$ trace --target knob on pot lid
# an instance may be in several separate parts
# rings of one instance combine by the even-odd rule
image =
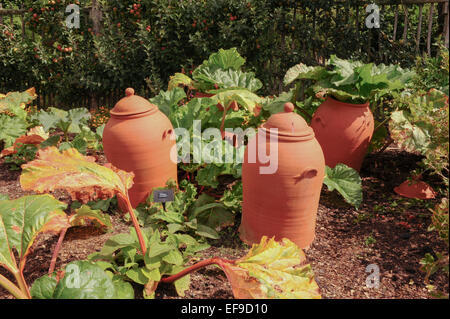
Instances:
[[[274,128],[278,129],[278,136],[298,139],[297,138],[302,140],[306,139],[310,139],[314,137],[314,131],[301,116],[294,112],[294,105],[291,103],[286,103],[284,106],[284,112],[277,113],[272,115],[261,127],[265,130],[274,129]]]
[[[158,107],[150,102],[146,99],[140,96],[134,94],[135,92],[133,88],[128,88],[125,92],[125,97],[118,101],[114,108],[110,111],[111,115],[119,117],[126,116],[141,115],[145,115],[158,109]]]

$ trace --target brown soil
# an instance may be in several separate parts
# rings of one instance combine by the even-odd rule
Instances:
[[[434,232],[428,232],[427,228],[430,223],[430,213],[427,207],[432,207],[439,199],[428,201],[411,200],[397,196],[392,189],[403,182],[420,161],[419,157],[390,148],[382,154],[368,156],[361,172],[364,191],[364,202],[358,211],[344,202],[339,195],[323,190],[317,217],[316,238],[310,249],[305,252],[313,268],[317,282],[324,298],[430,298],[424,282],[424,274],[419,268],[419,262],[425,254],[448,250]],[[90,254],[99,250],[110,236],[128,231],[130,224],[126,223],[118,213],[112,215],[113,231],[105,234],[93,228],[85,227],[72,228],[67,233],[56,266],[61,267],[72,261],[86,258]],[[233,298],[230,286],[223,272],[218,267],[210,266],[191,274],[191,286],[183,298],[193,298],[226,299]],[[39,236],[28,259],[24,274],[29,284],[46,273],[49,267],[53,249],[58,239],[57,235],[44,234]],[[249,248],[238,239],[237,232],[240,216],[236,216],[237,224],[222,231],[220,240],[211,241],[211,248],[201,253],[199,258],[222,257],[228,259],[236,259],[246,254]],[[0,194],[8,194],[12,200],[29,193],[22,191],[18,182],[19,172],[10,172],[4,164],[0,161]],[[366,288],[366,278],[370,273],[366,272],[366,267],[371,264],[378,266],[380,273],[380,284],[378,288]],[[448,294],[449,286],[448,277],[439,272],[431,276],[431,284]],[[165,299],[179,298],[172,285],[160,284],[156,292],[156,298]],[[70,201],[68,196],[64,192],[53,194],[60,200]],[[438,182],[430,176],[424,176],[425,181],[436,187]],[[12,298],[5,290],[0,287],[0,299]],[[0,269],[1,274],[12,279],[4,269]],[[407,222],[410,227],[406,227],[399,222]],[[99,156],[99,161],[104,162],[103,156]],[[140,291],[136,290],[139,298]]]

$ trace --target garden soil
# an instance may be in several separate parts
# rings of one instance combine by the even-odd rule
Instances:
[[[388,299],[431,298],[424,282],[425,275],[420,269],[420,260],[428,253],[432,254],[448,249],[439,239],[436,233],[427,231],[431,214],[428,208],[439,202],[439,198],[427,201],[417,201],[403,198],[395,194],[393,189],[407,179],[420,161],[420,157],[400,151],[393,146],[380,154],[367,156],[361,171],[364,193],[364,201],[359,210],[347,205],[338,194],[323,189],[318,212],[316,230],[316,238],[306,253],[308,260],[311,264],[323,298],[339,299],[380,298]],[[130,225],[117,213],[111,213],[113,231],[105,234],[92,227],[77,227],[69,229],[64,240],[56,266],[61,267],[72,261],[84,259],[91,253],[99,251],[108,238],[116,234],[128,232]],[[224,273],[218,267],[209,266],[191,274],[191,285],[184,297],[179,297],[171,284],[160,284],[156,292],[156,298],[161,299],[186,298],[207,299],[233,299],[232,291]],[[52,253],[58,239],[58,235],[42,234],[37,239],[29,256],[24,275],[29,284],[47,273],[50,264]],[[245,255],[250,248],[240,241],[237,234],[240,218],[238,214],[234,226],[222,230],[220,240],[210,240],[211,247],[200,254],[199,258],[222,257],[228,259],[236,259]],[[0,160],[0,193],[7,194],[13,199],[29,194],[20,188],[19,180],[20,172],[10,172],[4,163]],[[448,279],[439,272],[431,276],[430,281],[439,290],[448,294],[449,288]],[[367,279],[379,268],[380,281],[378,287],[369,288],[374,282]],[[55,197],[63,201],[70,202],[69,196],[63,192],[56,192]],[[424,176],[424,180],[432,186],[438,186],[436,180],[429,176]],[[12,298],[4,289],[0,288],[0,299]],[[2,268],[0,274],[12,279],[9,273]],[[143,298],[140,289],[136,289],[136,298]],[[101,153],[98,157],[100,164],[106,161]],[[216,193],[222,192],[223,185]],[[191,260],[192,264],[201,259]]]

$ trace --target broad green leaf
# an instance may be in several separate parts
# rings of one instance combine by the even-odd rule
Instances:
[[[196,80],[211,84],[209,87],[205,85],[204,89],[214,90],[216,84],[218,89],[238,89],[236,88],[246,89],[252,92],[258,91],[263,85],[261,81],[255,78],[255,74],[251,72],[244,73],[240,70],[235,70],[231,69],[225,70],[221,69],[205,68],[201,74],[197,75]]]
[[[186,94],[183,88],[177,87],[173,89],[168,91],[162,91],[156,96],[150,99],[150,102],[158,106],[159,110],[167,116],[169,116],[172,112],[178,108],[178,103],[182,100],[186,98]]]
[[[53,297],[56,299],[111,299],[117,296],[115,286],[111,278],[104,272],[102,268],[95,264],[87,261],[76,261],[68,264],[65,268],[65,275],[57,284]]]
[[[66,215],[63,210],[68,206],[49,195],[33,195],[31,196],[25,196],[15,200],[6,200],[0,201],[0,265],[6,266],[10,271],[15,272],[17,267],[14,258],[11,254],[11,249],[17,249],[20,262],[19,267],[23,269],[30,248],[39,233],[46,232],[59,233],[62,229],[70,227],[67,221]]]
[[[18,117],[11,117],[5,114],[0,114],[0,140],[3,140],[6,148],[12,146],[16,139],[23,135],[27,132],[27,125],[26,121]]]
[[[182,86],[192,87],[193,83],[193,80],[189,77],[186,75],[182,73],[175,73],[175,75],[170,77],[170,80],[168,84],[168,91],[170,91],[177,87]]]
[[[133,299],[135,298],[133,286],[128,282],[127,282],[120,278],[113,278],[113,284],[115,288],[115,294],[114,299]]]
[[[305,265],[305,256],[302,250],[286,238],[279,242],[264,236],[259,244],[254,244],[247,255],[231,264],[225,262],[222,266],[232,287],[235,298],[242,299],[249,299],[285,298],[294,299],[316,299],[321,298],[318,286],[314,279],[314,275],[311,269],[310,265]]]
[[[358,209],[362,202],[363,198],[361,179],[357,171],[351,168],[344,164],[338,163],[333,169],[327,166],[324,180],[324,184],[327,185],[329,191],[337,190],[343,197],[345,201],[354,206]]]
[[[252,113],[256,105],[261,105],[263,100],[257,95],[250,91],[246,89],[225,89],[223,90],[219,90],[211,91],[211,93],[217,94],[211,98],[218,103],[220,103],[224,106],[228,107],[232,102],[236,101],[240,105]]]
[[[70,124],[68,130],[68,132],[73,133],[80,133],[81,131],[81,127],[86,126],[91,116],[90,112],[85,108],[75,108],[77,109],[73,109],[69,110],[67,116],[66,121],[71,123]]]
[[[57,280],[53,277],[46,275],[44,275],[34,281],[32,286],[30,290],[30,293],[33,299],[53,299],[53,295],[57,285]]]
[[[209,59],[204,61],[192,74],[194,79],[196,79],[197,74],[201,74],[204,68],[213,67],[213,68],[226,70],[231,69],[237,70],[241,68],[245,64],[245,60],[238,52],[236,48],[232,48],[227,50],[221,49],[217,52],[210,55]]]
[[[96,227],[101,228],[111,229],[112,225],[110,216],[101,212],[101,210],[93,210],[89,205],[84,205],[75,210],[75,214],[70,217],[69,221],[72,226],[84,226],[87,222],[92,222]]]
[[[306,79],[319,80],[323,75],[326,70],[324,67],[316,66],[318,67],[308,66],[304,65],[306,64],[300,63],[290,68],[285,75],[284,80],[284,85],[288,85],[298,79]]]
[[[275,114],[277,113],[284,112],[284,105],[287,103],[292,101],[294,92],[295,91],[291,90],[289,92],[285,92],[281,93],[278,97],[272,98],[265,98],[262,108],[267,111],[271,114]]]
[[[106,199],[118,194],[126,196],[128,189],[132,186],[134,174],[119,170],[111,166],[102,166],[96,163],[94,158],[81,155],[77,150],[73,149],[66,150],[61,153],[54,147],[50,147],[39,151],[35,160],[22,166],[23,171],[20,180],[21,185],[24,190],[32,190],[40,193],[54,191],[58,189],[62,189],[68,191],[72,196],[73,200],[78,200],[84,203],[98,199]]]

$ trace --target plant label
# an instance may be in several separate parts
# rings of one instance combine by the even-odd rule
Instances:
[[[155,190],[154,193],[154,202],[159,202],[163,203],[173,201],[174,199],[174,191],[170,189],[166,189],[168,190]]]

